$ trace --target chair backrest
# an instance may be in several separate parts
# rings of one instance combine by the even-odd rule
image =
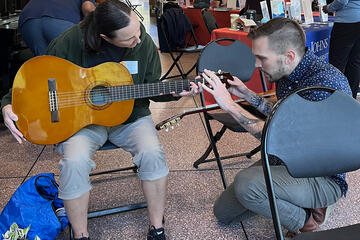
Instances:
[[[233,39],[217,39],[211,42],[205,46],[201,53],[199,57],[198,62],[197,72],[203,72],[204,69],[215,71],[221,70],[224,72],[228,72],[234,76],[238,77],[244,82],[250,80],[255,69],[255,57],[252,53],[251,49],[244,43],[240,41]],[[222,45],[218,43],[230,42],[230,45]]]
[[[198,8],[202,9],[205,8],[209,8],[210,6],[210,0],[194,0],[193,6],[194,8]]]
[[[188,41],[187,38],[187,33],[190,33],[191,38],[193,38],[196,45],[198,45],[195,36],[190,20],[187,17],[182,9],[183,8],[173,7],[167,9],[161,16],[158,20],[158,30],[160,49],[163,52],[169,52],[169,49],[174,52],[178,48],[182,48],[186,47]]]
[[[322,87],[313,87],[300,90],[284,98],[275,105],[272,113],[268,118],[264,127],[262,143],[262,152],[264,159],[268,155],[272,155],[277,157],[284,162],[290,174],[294,177],[305,177],[328,176],[355,170],[360,168],[360,148],[358,145],[360,142],[360,104],[350,96],[341,91]],[[315,89],[321,89],[321,91],[330,92],[332,94],[325,99],[320,101],[310,101],[300,96],[307,91]]]
[[[201,10],[202,16],[205,24],[208,30],[210,35],[211,35],[211,33],[214,29],[218,29],[218,25],[217,25],[215,17],[213,16],[211,12],[207,11],[209,10],[205,8]]]

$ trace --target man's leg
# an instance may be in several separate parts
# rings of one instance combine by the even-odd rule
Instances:
[[[356,100],[357,93],[359,89],[360,75],[360,38],[359,34],[360,30],[360,23],[355,23],[353,28],[352,31],[354,39],[354,45],[353,45],[345,71],[345,75],[348,79],[353,95],[353,96]]]
[[[81,130],[64,142],[58,145],[58,151],[64,156],[59,163],[60,174],[59,189],[59,198],[63,199],[67,215],[72,226],[75,238],[88,237],[89,234],[87,228],[87,217],[89,197],[89,192],[91,188],[89,174],[96,166],[92,159],[93,154],[103,145],[107,138],[107,133],[105,128],[101,126],[91,125]]]
[[[285,166],[271,166],[271,169],[280,220],[281,224],[289,230],[295,232],[304,227],[307,220],[307,216],[306,209],[322,208],[334,204],[342,195],[340,187],[334,181],[327,177],[309,178],[294,178],[290,176]],[[271,212],[262,167],[258,166],[254,166],[243,170],[236,175],[234,183],[235,189],[234,189],[236,197],[243,206],[253,212],[271,218]]]
[[[169,171],[165,159],[165,154],[159,141],[158,134],[154,126],[151,116],[147,116],[141,118],[134,122],[129,124],[111,128],[109,134],[109,140],[116,145],[131,153],[132,154],[134,163],[139,167],[139,175],[142,182],[142,187],[148,206],[150,226],[152,225],[156,228],[162,227],[162,220],[164,215],[164,211],[166,203],[167,181],[167,176]]]
[[[341,71],[348,79],[350,87],[351,88],[353,97],[355,98],[358,90],[359,85],[358,79],[354,79],[346,74],[346,69],[349,62],[349,58],[351,54],[354,50],[353,48],[355,44],[355,39],[358,38],[358,34],[354,28],[356,25],[349,23],[335,23],[331,32],[331,37],[329,51],[329,63],[333,65]]]
[[[257,215],[256,214],[245,208],[239,201],[236,196],[235,191],[234,183],[233,183],[228,186],[226,190],[224,190],[215,202],[213,208],[214,215],[215,215],[218,220],[219,221],[225,224],[229,224],[233,221],[236,220],[243,221],[255,215]]]
[[[228,224],[235,220],[243,221],[257,214],[252,212],[243,206],[239,201],[236,195],[235,190],[235,184],[234,182],[228,186],[226,190],[223,191],[214,204],[213,210],[214,214],[219,221],[223,223]],[[261,161],[258,161],[254,163],[249,167],[256,166],[261,166]]]

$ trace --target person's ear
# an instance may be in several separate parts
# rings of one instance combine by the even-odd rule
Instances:
[[[288,66],[289,65],[293,62],[294,62],[294,61],[296,57],[296,52],[293,50],[287,50],[285,54],[285,62]]]
[[[100,37],[105,40],[105,41],[110,42],[111,39],[105,35],[104,34],[100,34]]]

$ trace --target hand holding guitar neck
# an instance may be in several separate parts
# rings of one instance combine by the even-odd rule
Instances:
[[[216,71],[218,72],[213,72],[218,78],[221,83],[224,83],[226,88],[228,88],[230,87],[230,83],[229,85],[228,80],[234,80],[233,76],[228,72],[224,72],[220,70]],[[201,79],[202,83],[211,88],[212,88],[210,83],[203,77],[199,78]],[[205,74],[207,73],[201,73],[201,75]],[[208,71],[210,70],[205,70]]]
[[[199,83],[204,84],[209,87],[210,87],[209,83],[202,77],[199,77],[190,82],[190,91],[186,91],[186,90],[183,91],[177,95],[176,93],[171,93],[175,96],[194,96],[201,92],[202,90],[201,84],[200,86]],[[227,79],[233,80],[233,78],[231,74],[227,72],[223,72],[220,70],[214,74],[219,77],[220,81],[221,81],[226,84],[226,88],[230,87],[230,85],[227,80],[229,80]]]

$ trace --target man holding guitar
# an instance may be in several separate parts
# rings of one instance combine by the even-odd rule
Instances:
[[[174,95],[164,95],[139,98],[131,103],[129,116],[126,115],[124,122],[120,122],[116,125],[106,124],[106,127],[95,123],[84,127],[57,145],[58,151],[64,155],[59,164],[60,171],[59,192],[59,197],[64,200],[65,208],[73,229],[75,239],[89,240],[89,233],[87,227],[87,217],[90,187],[89,174],[95,167],[92,157],[95,152],[108,140],[132,154],[134,163],[139,167],[139,174],[143,191],[147,202],[150,226],[147,239],[165,239],[163,224],[164,211],[166,199],[168,168],[165,159],[165,155],[150,115],[149,104],[149,99],[156,101],[167,101],[178,100]],[[91,13],[79,24],[74,26],[49,44],[47,53],[67,60],[84,68],[90,68],[103,63],[124,61],[135,84],[149,84],[153,87],[157,86],[161,73],[161,66],[157,49],[150,36],[146,33],[143,25],[139,22],[135,13],[125,4],[117,0],[107,0],[98,5],[95,11]],[[38,76],[33,79],[31,84],[22,84],[27,79],[22,79],[27,73],[31,74],[35,69],[24,64],[23,72],[17,75],[15,81],[20,80],[21,84],[14,83],[13,92],[13,106],[9,94],[2,100],[2,110],[5,123],[20,144],[23,139],[23,134],[15,127],[14,120],[18,125],[24,114],[16,111],[23,106],[15,106],[16,98],[22,95],[16,93],[20,86],[35,84],[44,78],[43,74],[48,67],[55,72],[65,72],[64,76],[54,77],[50,74],[44,82],[49,83],[48,90],[56,93],[53,97],[55,110],[48,124],[53,125],[61,124],[67,114],[67,108],[57,108],[63,93],[57,93],[64,83],[65,76],[76,77],[73,64],[70,64],[70,69],[65,69],[69,64],[60,62],[64,65],[55,66],[49,65],[39,69]],[[112,103],[96,106],[98,99],[103,99],[95,92],[99,87],[100,93],[107,92],[106,84],[101,84],[89,90],[95,94],[86,98],[82,96],[72,104],[76,107],[80,105],[88,106],[91,111],[86,113],[78,112],[79,108],[75,108],[69,112],[75,112],[75,119],[79,115],[86,115],[92,112],[98,112],[109,105],[117,105]],[[88,81],[88,77],[95,76],[101,78],[89,84],[89,88],[102,80],[99,72],[104,75],[112,75],[113,71],[107,66],[106,70],[97,67],[92,70],[80,69],[80,81]],[[109,115],[105,115],[103,120],[122,118],[122,111],[118,110]],[[196,87],[191,87],[192,91],[178,91],[180,96],[194,95],[198,91]],[[112,91],[104,97],[106,101],[117,94]],[[38,57],[29,61],[37,63],[45,58]],[[42,114],[35,110],[32,115],[39,115],[39,122]],[[45,119],[50,119],[50,115],[47,111]],[[71,95],[69,99],[77,98],[77,95]],[[36,102],[27,108],[35,107]],[[75,82],[68,85],[79,85]],[[34,98],[41,98],[40,94]],[[122,79],[126,82],[130,79]],[[88,89],[79,92],[87,92]],[[70,100],[66,100],[68,106]]]
[[[276,82],[276,94],[278,99],[301,88],[312,86],[326,86],[341,90],[351,95],[351,93],[346,77],[337,69],[321,60],[305,47],[305,35],[301,27],[294,21],[283,18],[275,18],[252,32],[247,36],[252,40],[252,51],[256,58],[256,65],[264,74],[268,82]],[[294,236],[298,231],[303,232],[317,230],[324,221],[328,206],[334,204],[341,196],[346,194],[347,186],[344,174],[329,177],[313,178],[292,178],[286,169],[277,159],[273,159],[271,168],[279,211],[280,221],[283,226],[289,230],[288,237]],[[229,223],[235,219],[243,220],[255,214],[259,214],[271,218],[270,210],[266,186],[260,161],[258,163],[238,173],[234,181],[221,195],[214,204],[214,213],[218,220],[225,223]],[[230,93],[244,99],[265,115],[269,115],[273,105],[247,88],[238,78],[234,77],[233,81],[228,81],[231,86],[228,90],[213,72],[206,70],[202,75],[211,86],[200,86],[213,95],[220,107],[228,113],[251,134],[260,139],[264,122],[257,119],[232,100]],[[327,97],[327,93],[316,91],[306,93],[303,97],[310,100],[321,100]]]

